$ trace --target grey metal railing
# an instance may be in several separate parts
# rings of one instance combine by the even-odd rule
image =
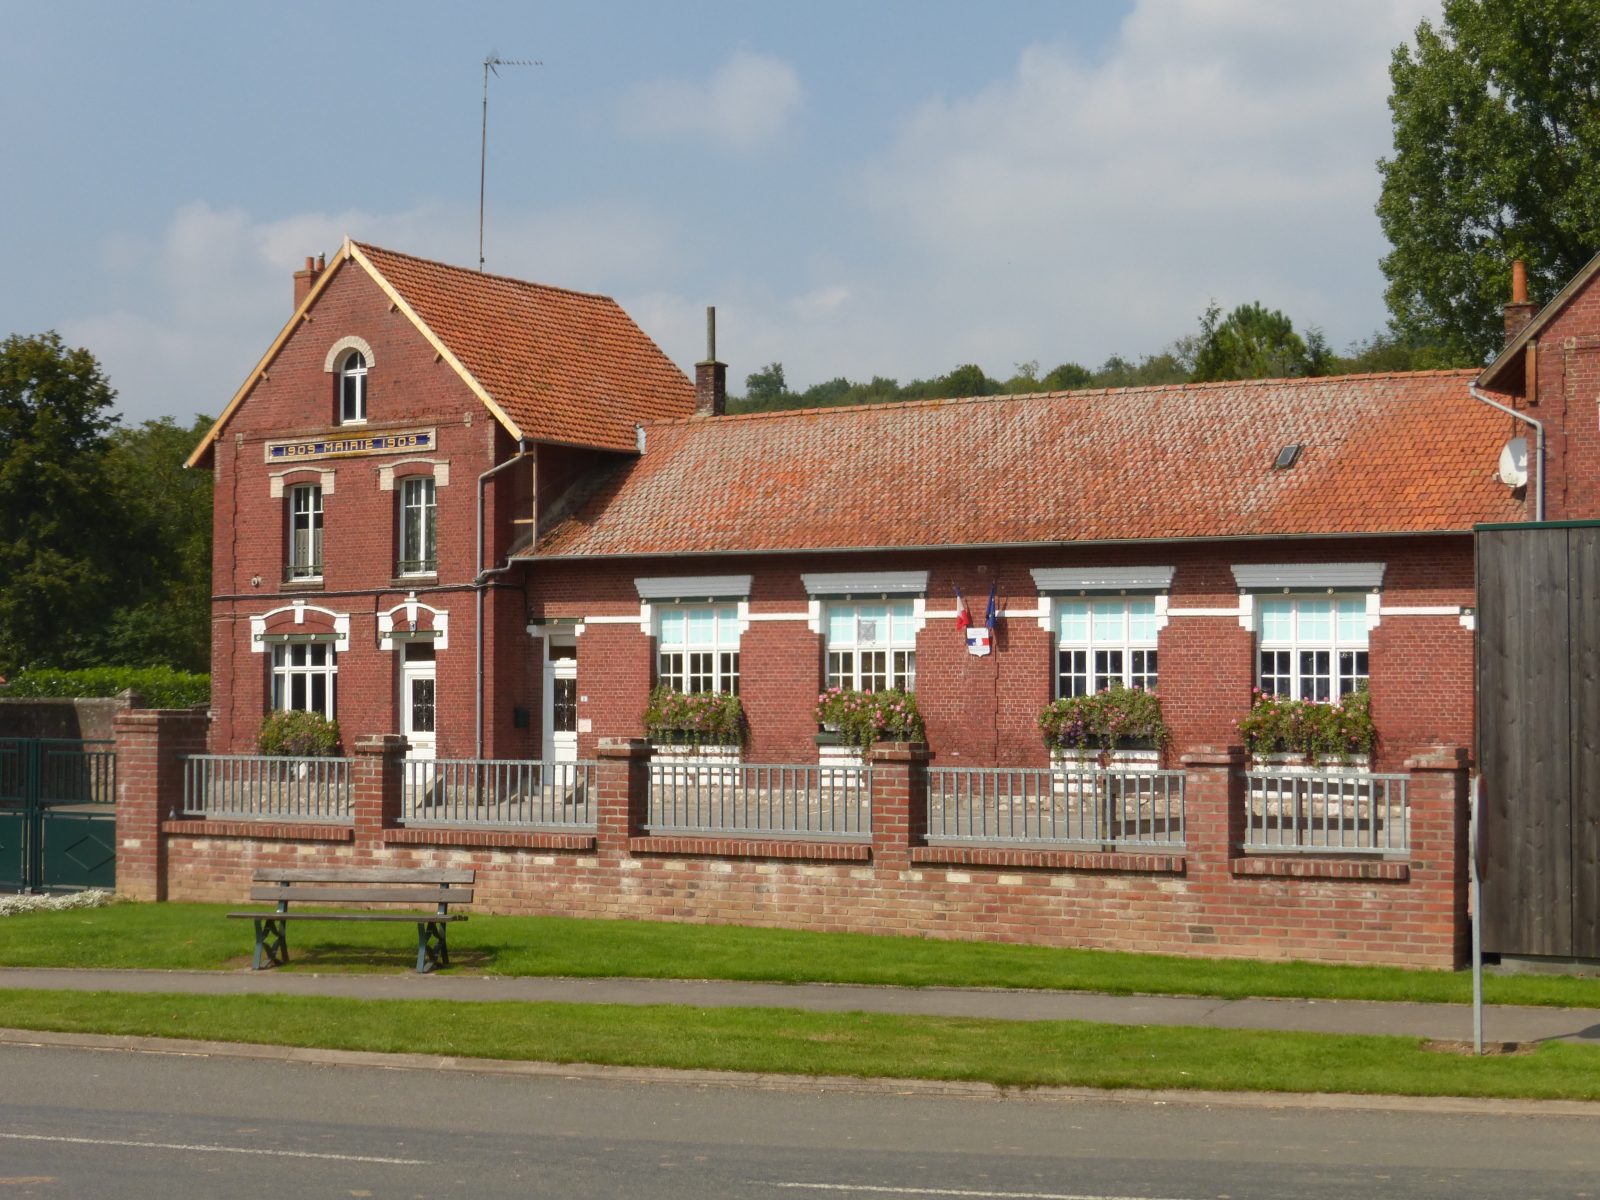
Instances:
[[[1407,799],[1407,776],[1345,771],[1279,771],[1251,770],[1246,772],[1245,819],[1245,849],[1292,853],[1303,852],[1397,853],[1409,850],[1409,813]]]
[[[184,815],[236,819],[284,819],[337,822],[352,820],[351,781],[351,759],[229,755],[191,755],[186,759],[184,777]]]
[[[1179,848],[1185,844],[1184,772],[1150,768],[1127,770],[1082,766],[1062,766],[1051,769],[1001,768],[930,768],[929,773],[927,837],[929,842],[996,843],[1085,843],[1099,845]]]
[[[529,760],[417,759],[405,761],[401,820],[408,825],[458,825],[536,827],[569,830],[591,830],[595,827],[594,790],[596,764],[592,761],[565,762]]]
[[[648,829],[653,833],[698,833],[805,837],[823,839],[870,840],[872,828],[871,769],[865,766],[800,765],[765,765],[676,759],[652,762],[649,767]]]

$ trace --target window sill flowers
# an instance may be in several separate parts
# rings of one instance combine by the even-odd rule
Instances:
[[[1348,694],[1336,703],[1293,699],[1268,693],[1253,688],[1253,705],[1248,715],[1236,723],[1251,757],[1259,761],[1271,755],[1300,755],[1310,765],[1329,761],[1344,763],[1371,754],[1377,738],[1370,710],[1370,695],[1364,688]]]
[[[748,729],[739,696],[720,693],[680,693],[660,685],[651,692],[643,718],[646,734],[653,741],[673,745],[742,747],[746,742]]]
[[[824,728],[837,731],[844,744],[865,751],[879,741],[898,741],[919,742],[925,740],[925,729],[913,695],[898,689],[868,692],[831,687],[818,695],[814,711],[815,721]]]
[[[1160,699],[1156,692],[1117,684],[1095,694],[1058,698],[1041,711],[1037,722],[1046,745],[1053,753],[1085,759],[1131,749],[1160,750],[1169,740],[1170,734],[1162,714]]]

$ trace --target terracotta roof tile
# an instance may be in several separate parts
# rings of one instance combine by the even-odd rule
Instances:
[[[647,426],[647,452],[610,475],[528,553],[540,557],[1090,542],[1123,540],[1461,531],[1478,522],[1522,519],[1522,505],[1492,474],[1508,429],[1505,416],[1469,398],[1470,370],[1105,390],[810,410],[669,422]],[[1278,451],[1290,443],[1304,446],[1293,469],[1273,470]]]
[[[612,299],[441,264],[361,243],[354,244],[528,438],[620,450],[634,450],[636,423],[687,416],[694,408],[694,385]]]

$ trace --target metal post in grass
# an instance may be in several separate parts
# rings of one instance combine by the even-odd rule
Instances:
[[[1472,917],[1472,947],[1474,1054],[1483,1055],[1482,951],[1482,915],[1481,884],[1479,868],[1479,804],[1481,775],[1474,775],[1471,785],[1469,809],[1469,842],[1468,853],[1470,877]]]

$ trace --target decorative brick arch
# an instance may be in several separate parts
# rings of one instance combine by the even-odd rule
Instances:
[[[357,350],[362,354],[369,369],[374,365],[375,361],[372,349],[369,343],[359,336],[349,335],[338,339],[330,349],[325,360],[324,372],[333,373],[351,350]]]

